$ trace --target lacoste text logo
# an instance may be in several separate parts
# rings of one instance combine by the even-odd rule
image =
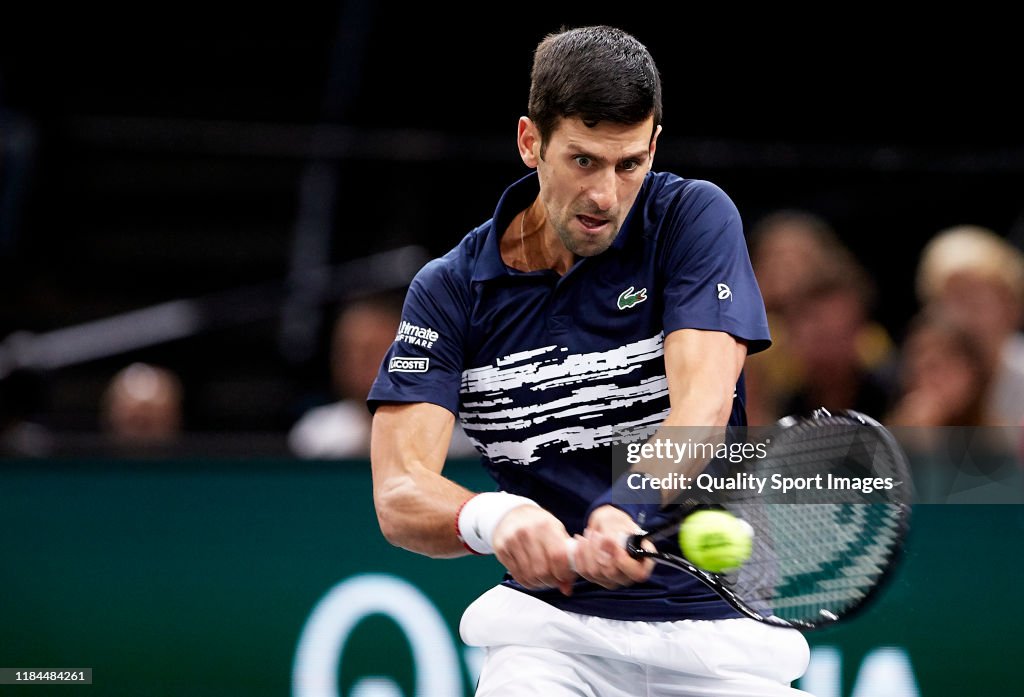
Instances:
[[[634,292],[634,287],[631,286],[621,293],[618,298],[617,305],[620,310],[631,308],[647,299],[647,289],[643,288],[638,291]]]
[[[390,359],[388,372],[409,372],[418,373],[427,372],[429,365],[429,358],[399,357],[397,356]]]
[[[722,283],[718,283],[717,288],[718,300],[732,300],[732,292],[728,285]]]

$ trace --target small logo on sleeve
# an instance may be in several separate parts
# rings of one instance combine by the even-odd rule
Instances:
[[[717,296],[719,300],[732,300],[732,292],[730,288],[727,284],[723,283],[717,283]]]
[[[638,291],[634,292],[634,287],[632,285],[618,296],[617,304],[618,309],[622,310],[630,308],[640,303],[644,302],[647,298],[647,289],[643,288]]]
[[[403,372],[420,373],[427,372],[429,365],[429,358],[403,357],[397,356],[391,358],[389,363],[388,372]]]

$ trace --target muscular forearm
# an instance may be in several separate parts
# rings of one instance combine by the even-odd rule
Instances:
[[[431,404],[410,404],[406,405],[381,405],[374,417],[371,450],[374,501],[381,530],[390,543],[409,550],[434,557],[453,557],[468,553],[455,533],[455,516],[462,503],[472,496],[472,492],[446,478],[442,474],[454,419],[450,412]]]
[[[374,485],[374,499],[381,531],[391,544],[432,557],[454,557],[466,554],[467,550],[456,537],[454,522],[458,508],[474,493],[438,474],[423,468],[405,466],[406,471]]]

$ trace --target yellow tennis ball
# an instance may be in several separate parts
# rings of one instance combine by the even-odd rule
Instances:
[[[688,516],[680,527],[678,535],[680,547],[685,557],[698,567],[716,573],[727,572],[740,567],[750,556],[752,551],[753,529],[746,521],[740,519],[725,511],[708,509],[698,511]]]

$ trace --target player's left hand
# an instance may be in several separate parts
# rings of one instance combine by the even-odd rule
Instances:
[[[650,559],[637,560],[630,556],[624,546],[623,541],[632,535],[641,532],[640,528],[628,514],[613,506],[603,506],[593,511],[583,535],[577,535],[573,559],[576,571],[581,576],[607,589],[612,589],[648,580],[655,563]]]

